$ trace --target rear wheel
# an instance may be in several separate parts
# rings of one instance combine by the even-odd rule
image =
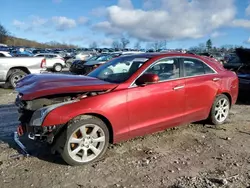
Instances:
[[[104,122],[100,119],[92,116],[86,116],[87,118],[79,121],[75,123],[70,124],[66,131],[66,140],[63,147],[62,151],[60,152],[62,157],[68,164],[73,166],[78,165],[82,165],[93,162],[99,159],[106,152],[109,141],[109,132],[107,127]]]
[[[53,68],[55,72],[61,72],[63,68],[64,67],[60,64],[59,63],[55,64]]]
[[[210,114],[210,118],[211,120],[214,125],[219,125],[224,123],[227,119],[229,115],[230,105],[230,101],[229,99],[226,95],[222,94],[218,96],[217,96],[213,104]]]
[[[13,88],[15,88],[18,81],[19,81],[27,75],[27,73],[19,69],[16,69],[12,70],[12,72],[9,77],[9,85]]]

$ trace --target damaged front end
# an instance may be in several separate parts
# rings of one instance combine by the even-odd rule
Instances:
[[[31,101],[26,101],[22,100],[22,96],[23,95],[19,94],[16,99],[15,103],[18,108],[20,125],[19,124],[18,131],[17,131],[19,135],[23,135],[21,134],[27,133],[29,138],[33,140],[37,140],[38,139],[42,141],[45,141],[49,143],[52,143],[54,137],[62,125],[56,125],[44,127],[42,125],[43,122],[48,113],[49,113],[56,108],[61,106],[75,102],[78,100],[70,96],[58,96],[46,98],[43,98],[35,99]]]
[[[15,103],[18,108],[20,125],[18,126],[17,131],[18,135],[21,136],[26,133],[29,139],[36,140],[44,141],[52,144],[55,137],[60,131],[64,125],[57,124],[49,126],[42,126],[43,122],[48,114],[53,110],[64,105],[70,104],[78,101],[84,98],[91,96],[99,95],[108,91],[100,91],[98,92],[89,92],[78,94],[73,94],[57,95],[40,98],[28,101],[22,100],[22,94],[19,94],[16,99]]]

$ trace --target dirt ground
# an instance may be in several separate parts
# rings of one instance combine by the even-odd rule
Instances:
[[[103,160],[97,163],[85,166],[77,167],[71,167],[66,165],[59,156],[51,155],[47,146],[27,140],[23,140],[32,156],[27,158],[22,157],[14,158],[18,153],[18,149],[12,139],[12,134],[18,123],[17,119],[18,115],[17,110],[13,104],[16,94],[11,90],[6,90],[0,89],[0,187],[4,188],[7,187],[17,188],[24,187],[51,187],[55,188],[59,187],[82,188],[89,187],[93,188],[106,187],[121,187],[125,188],[134,187],[149,187],[155,188],[159,187],[180,188],[214,188],[218,187],[225,188],[243,188],[250,187],[250,150],[249,146],[250,134],[250,108],[249,103],[239,103],[232,108],[230,117],[227,123],[221,126],[215,127],[209,125],[193,124],[182,126],[151,135],[134,139],[126,142],[110,146],[106,155]]]

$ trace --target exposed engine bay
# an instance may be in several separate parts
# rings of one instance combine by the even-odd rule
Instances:
[[[82,99],[88,97],[98,95],[104,93],[108,91],[96,91],[94,92],[89,92],[73,94],[62,94],[50,96],[48,96],[36,99],[29,101],[22,101],[21,98],[22,97],[18,98],[17,97],[16,104],[19,108],[31,111],[34,111],[40,108],[59,103],[73,100],[78,99]]]

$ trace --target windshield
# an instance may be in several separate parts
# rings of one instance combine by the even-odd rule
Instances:
[[[107,61],[111,59],[112,57],[109,55],[104,55],[100,56],[95,60],[100,61]]]
[[[88,61],[93,61],[99,58],[99,56],[93,56],[89,58]]]
[[[148,58],[136,58],[132,56],[128,57],[128,56],[124,57],[121,57],[114,59],[107,63],[99,67],[90,73],[88,76],[94,77],[108,82],[115,83],[122,83],[124,82],[132,76],[147,60],[148,62]]]

